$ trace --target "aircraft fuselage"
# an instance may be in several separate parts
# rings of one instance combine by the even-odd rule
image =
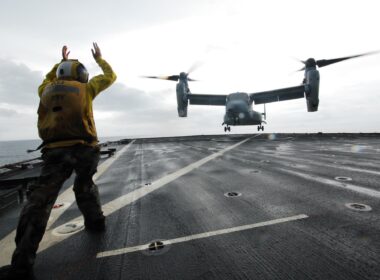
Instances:
[[[262,121],[262,114],[252,109],[252,103],[247,93],[238,92],[228,95],[226,102],[226,112],[224,116],[224,124],[232,126],[239,125],[261,125]]]

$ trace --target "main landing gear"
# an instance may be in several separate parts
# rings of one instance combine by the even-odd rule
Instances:
[[[224,130],[226,133],[227,131],[230,132],[231,130],[231,129],[229,125],[223,122],[222,125],[222,126],[225,125]]]
[[[258,129],[256,130],[261,131],[259,130],[264,131],[264,126],[260,125],[256,128]]]

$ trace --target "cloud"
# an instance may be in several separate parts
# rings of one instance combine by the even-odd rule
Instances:
[[[0,118],[4,117],[7,118],[12,117],[18,114],[16,110],[5,108],[0,108]]]
[[[200,13],[207,14],[205,7],[211,7],[206,1],[199,0],[180,2],[173,0],[140,0],[140,2],[116,0],[109,2],[97,0],[87,1],[66,0],[63,8],[62,2],[57,0],[45,1],[37,0],[33,3],[20,0],[5,0],[0,11],[0,31],[2,39],[2,53],[19,53],[16,58],[33,59],[38,55],[39,59],[52,54],[52,50],[65,44],[70,46],[87,44],[90,48],[91,42],[101,39],[113,33],[151,26],[160,23],[170,21]]]
[[[118,112],[113,119],[97,118],[105,113],[100,111],[94,113],[99,136],[123,136],[127,137],[144,136],[163,136],[184,135],[199,134],[220,133],[223,131],[221,125],[224,111],[223,108],[217,108],[220,110],[211,110],[205,107],[201,108],[190,108],[188,118],[178,118],[176,108],[175,106],[171,108],[160,107],[147,110],[142,109],[131,111]]]
[[[165,98],[162,92],[148,93],[138,89],[128,87],[123,84],[119,83],[114,83],[110,88],[105,91],[100,93],[96,98],[94,102],[95,108],[104,111],[108,110],[119,111],[134,111],[153,107],[159,104],[159,100]]]
[[[36,129],[38,98],[37,89],[43,78],[42,73],[40,72],[32,71],[30,68],[23,64],[16,63],[10,60],[0,59],[0,140],[27,139],[33,139],[37,138],[37,127]]]
[[[123,1],[119,0],[108,2],[93,0],[91,4],[70,0],[65,2],[66,7],[76,7],[63,13],[56,13],[61,7],[59,0],[40,1],[5,0],[0,11],[0,32],[2,40],[2,49],[0,63],[0,103],[10,104],[0,110],[1,131],[9,131],[0,137],[29,137],[38,135],[35,125],[38,102],[37,88],[46,72],[60,57],[60,49],[65,43],[70,47],[72,58],[79,58],[94,75],[100,68],[94,63],[90,51],[92,40],[98,41],[104,55],[119,77],[117,82],[95,99],[94,108],[99,136],[134,134],[146,135],[155,134],[196,134],[222,132],[224,107],[190,106],[188,118],[178,118],[176,108],[175,83],[134,78],[140,75],[168,75],[187,70],[192,63],[205,56],[208,62],[191,75],[200,83],[192,83],[191,88],[194,93],[226,94],[237,91],[255,92],[297,85],[301,82],[303,73],[291,76],[286,74],[301,67],[289,59],[289,55],[303,59],[312,56],[318,59],[345,56],[376,49],[379,44],[379,36],[374,36],[379,20],[375,3],[360,7],[353,1],[348,1],[344,14],[336,15],[340,8],[340,4],[322,3],[316,8],[319,13],[327,10],[324,21],[301,25],[310,15],[299,13],[307,7],[303,0],[289,5],[277,0],[264,3],[243,0],[231,1],[198,0],[190,1],[162,0]],[[379,125],[380,112],[377,108],[380,84],[378,77],[380,56],[373,55],[321,69],[320,107],[317,113],[306,113],[306,100],[299,100],[267,104],[268,123],[264,130],[274,132],[335,131],[380,130]],[[232,128],[235,133],[257,131],[255,126]],[[361,13],[360,21],[351,21],[352,17],[358,14],[358,8]],[[324,38],[313,43],[311,38]],[[262,111],[262,106],[256,106],[257,111]],[[286,14],[281,12],[286,8],[290,11]],[[37,73],[31,69],[44,70]]]
[[[5,140],[38,139],[37,126],[37,114],[24,106],[17,108],[9,107],[11,108],[0,108],[0,141]],[[4,104],[0,104],[2,106]]]
[[[129,87],[121,83],[116,83],[94,99],[95,118],[100,136],[135,134],[144,135],[157,135],[161,133],[173,135],[180,133],[193,126],[189,121],[177,118],[175,89],[154,91],[149,92]],[[29,139],[38,138],[36,123],[38,118],[36,113],[39,101],[37,93],[37,89],[43,78],[42,72],[33,71],[25,65],[16,63],[10,60],[0,59],[0,122],[1,128],[0,139],[4,140],[15,139]],[[191,122],[199,123],[203,122],[195,112]]]
[[[301,100],[289,101],[278,103],[272,103],[267,105],[268,123],[268,128],[274,132],[316,132],[320,131],[325,132],[380,132],[380,126],[378,120],[380,116],[378,108],[380,81],[373,81],[365,83],[356,83],[351,85],[341,86],[331,89],[325,88],[321,90],[319,95],[320,101],[318,112],[309,113],[306,109],[306,100]]]
[[[0,102],[13,104],[32,105],[38,104],[38,98],[37,89],[42,81],[43,77],[41,72],[33,71],[23,64],[18,64],[10,60],[0,59]]]

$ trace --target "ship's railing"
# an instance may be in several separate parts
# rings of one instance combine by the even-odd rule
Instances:
[[[11,170],[23,170],[33,168],[36,164],[40,164],[41,162],[41,157],[36,157],[38,158],[35,158],[18,162],[10,164],[6,164],[2,166],[0,166],[0,175],[4,173],[8,172]]]

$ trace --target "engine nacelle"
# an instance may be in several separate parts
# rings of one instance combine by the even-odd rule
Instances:
[[[320,78],[319,71],[315,69],[306,69],[305,74],[305,92],[308,112],[314,112],[318,110],[319,100],[319,86]]]
[[[188,88],[185,83],[181,82],[178,82],[176,88],[177,100],[177,104],[178,116],[181,117],[187,117],[188,98],[187,97]]]

